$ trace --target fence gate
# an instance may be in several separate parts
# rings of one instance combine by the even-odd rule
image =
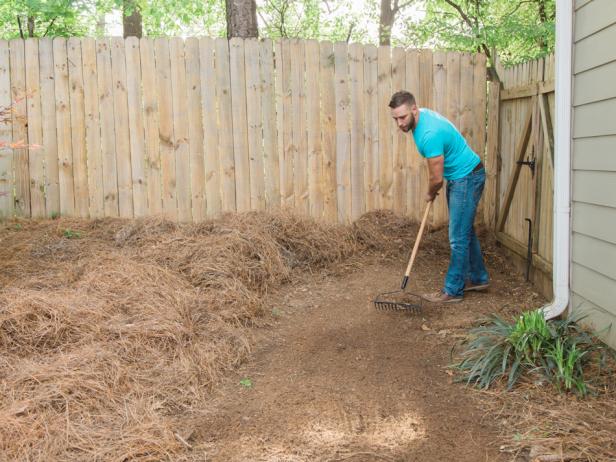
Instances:
[[[532,279],[546,296],[550,296],[552,265],[552,223],[553,169],[554,155],[553,144],[554,82],[553,78],[554,56],[526,63],[498,72],[502,82],[494,82],[490,84],[487,159],[488,179],[485,218],[486,222],[494,231],[499,242],[519,257],[518,262],[525,267],[527,278]]]

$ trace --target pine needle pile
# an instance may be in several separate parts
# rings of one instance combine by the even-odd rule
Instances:
[[[377,229],[382,225],[410,239],[417,227],[386,213],[379,215],[379,226],[369,217],[352,226],[327,225],[281,212],[276,214],[251,213],[229,216],[200,224],[183,225],[152,219],[132,221],[113,219],[88,221],[67,219],[6,223],[0,230],[0,258],[3,264],[0,280],[0,448],[1,460],[203,460],[205,456],[189,449],[190,419],[205,411],[211,389],[223,375],[244,360],[250,349],[249,327],[259,323],[268,291],[307,271],[314,271],[330,267],[356,254],[374,250],[387,253],[393,243]]]

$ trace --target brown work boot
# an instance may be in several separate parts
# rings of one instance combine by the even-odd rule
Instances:
[[[437,292],[423,295],[422,298],[430,302],[435,303],[441,303],[446,304],[462,302],[463,298],[462,296],[452,296],[442,291]]]
[[[478,291],[483,291],[487,290],[490,286],[489,282],[478,284],[474,284],[470,282],[468,282],[465,286],[463,290],[465,291],[463,292]]]

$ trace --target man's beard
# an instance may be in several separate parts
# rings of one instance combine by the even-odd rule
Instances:
[[[413,114],[411,114],[411,119],[408,125],[404,126],[403,129],[404,132],[407,133],[414,129],[416,124],[416,122],[415,118]]]

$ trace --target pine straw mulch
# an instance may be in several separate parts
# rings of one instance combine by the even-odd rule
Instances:
[[[205,456],[189,449],[190,420],[207,410],[207,400],[213,386],[227,372],[244,360],[250,349],[248,327],[260,324],[267,292],[307,271],[333,270],[351,258],[367,251],[393,256],[408,248],[418,226],[387,212],[372,212],[350,226],[325,225],[284,213],[229,215],[207,223],[179,225],[159,219],[130,220],[110,219],[89,221],[69,219],[9,222],[0,227],[0,259],[3,263],[0,288],[0,460],[203,460]]]
[[[482,391],[474,395],[479,404],[485,409],[487,418],[492,419],[496,418],[502,431],[498,443],[502,452],[510,455],[510,460],[517,462],[527,461],[534,462],[603,462],[616,461],[616,378],[613,373],[616,369],[616,362],[613,358],[600,370],[595,365],[585,373],[590,385],[591,394],[585,398],[580,398],[571,393],[559,394],[550,383],[534,383],[528,379],[512,390],[496,389],[492,391]]]

